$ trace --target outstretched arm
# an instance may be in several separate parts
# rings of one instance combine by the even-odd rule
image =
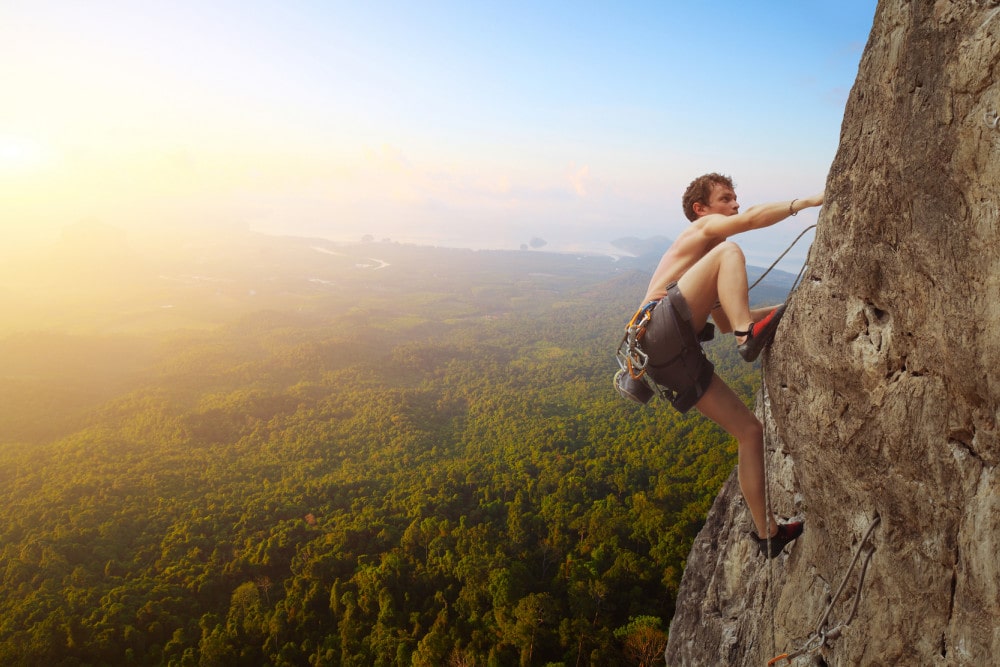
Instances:
[[[752,206],[745,211],[731,216],[716,214],[707,215],[697,221],[702,224],[702,231],[710,237],[719,238],[727,238],[736,234],[754,229],[758,229],[770,226],[785,219],[803,209],[822,205],[824,200],[823,192],[809,197]]]

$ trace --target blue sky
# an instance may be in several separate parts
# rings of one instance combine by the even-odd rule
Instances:
[[[844,107],[872,21],[875,0],[740,2],[543,3],[431,2],[67,2],[13,0],[0,4],[0,83],[6,94],[0,113],[0,223],[9,239],[37,240],[54,237],[60,227],[83,219],[97,219],[138,233],[165,228],[233,227],[347,240],[366,234],[397,240],[512,249],[538,235],[555,248],[596,248],[619,236],[673,235],[686,224],[678,202],[685,186],[696,174],[717,170],[734,176],[743,205],[820,191],[836,151]],[[805,213],[775,232],[746,240],[749,256],[758,263],[776,255],[815,216]]]

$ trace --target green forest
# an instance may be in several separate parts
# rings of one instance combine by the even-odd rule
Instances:
[[[183,285],[184,294],[169,294],[172,322],[158,309],[154,325],[134,303],[116,303],[73,330],[9,332],[0,342],[0,665],[452,665],[651,665],[660,662],[686,557],[716,494],[735,466],[735,443],[694,411],[682,416],[666,406],[643,407],[623,400],[613,391],[614,350],[650,274],[644,265],[528,252],[478,253],[375,245],[362,251],[383,261],[377,268],[354,261],[319,267],[334,256],[286,239],[283,253],[251,251],[215,269],[240,266],[240,280],[259,281],[253,290]],[[740,361],[730,337],[708,345],[719,372],[751,403],[759,371]],[[120,280],[90,273],[85,285]]]

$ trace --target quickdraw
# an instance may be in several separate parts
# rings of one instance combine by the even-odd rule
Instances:
[[[653,380],[646,372],[649,361],[648,354],[642,350],[640,343],[645,335],[654,309],[659,301],[651,301],[639,308],[626,326],[624,335],[616,351],[616,357],[620,370],[614,375],[613,383],[620,396],[646,405],[653,396],[669,401],[674,397],[673,393]]]
[[[633,380],[640,380],[645,374],[648,361],[648,356],[641,348],[639,344],[644,336],[652,315],[652,311],[659,302],[658,299],[645,304],[638,309],[626,326],[624,336],[617,350],[617,356],[621,367],[629,372]]]

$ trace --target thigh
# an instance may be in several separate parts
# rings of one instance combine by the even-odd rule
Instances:
[[[719,273],[724,254],[736,252],[741,252],[737,246],[730,242],[724,242],[714,248],[698,261],[677,281],[678,287],[687,302],[692,314],[694,330],[699,331],[704,325],[719,297],[718,292]]]

